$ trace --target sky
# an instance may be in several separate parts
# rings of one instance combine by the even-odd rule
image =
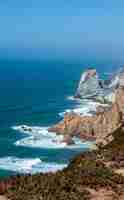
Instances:
[[[122,0],[117,1],[117,0],[76,0],[78,1],[72,0],[25,0],[0,0],[0,55],[8,55],[33,56],[37,56],[41,57],[46,56],[59,56],[82,57],[89,56],[108,57],[114,59],[120,59],[124,60],[124,13],[124,1]]]

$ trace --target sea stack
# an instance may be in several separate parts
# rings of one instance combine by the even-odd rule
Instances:
[[[92,68],[90,68],[84,72],[83,73],[81,76],[81,78],[79,82],[79,83],[75,96],[75,98],[91,98],[97,95],[98,95],[99,91],[102,89],[102,85],[99,79],[98,73],[97,73],[96,69]]]

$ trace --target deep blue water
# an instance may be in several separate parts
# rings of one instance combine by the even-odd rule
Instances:
[[[14,156],[20,158],[34,158],[38,157],[43,159],[48,162],[66,162],[76,154],[83,150],[81,149],[44,149],[15,146],[13,143],[25,136],[14,130],[10,127],[17,125],[24,124],[31,126],[49,126],[55,123],[60,120],[60,116],[57,114],[68,108],[71,108],[75,106],[75,102],[71,101],[67,99],[68,96],[72,96],[75,92],[80,76],[82,72],[87,66],[88,63],[59,61],[33,61],[1,60],[0,63],[0,158],[10,156]],[[94,63],[95,66],[102,75],[102,72],[111,71],[116,68],[114,64],[108,63]],[[0,170],[0,176],[6,176],[12,174],[12,172],[4,170]]]

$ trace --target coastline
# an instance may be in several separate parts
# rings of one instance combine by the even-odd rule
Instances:
[[[50,132],[56,132],[57,136],[63,135],[64,137],[69,135],[69,137],[66,137],[66,141],[67,145],[71,147],[72,144],[70,139],[76,136],[83,141],[86,141],[89,137],[92,141],[93,139],[97,142],[90,144],[90,150],[86,152],[82,153],[75,157],[70,161],[69,165],[62,170],[58,171],[54,173],[50,172],[45,174],[41,173],[33,175],[29,174],[25,175],[19,175],[0,182],[0,194],[2,194],[11,200],[27,200],[34,199],[39,200],[39,198],[43,200],[47,200],[48,198],[51,200],[97,200],[114,200],[112,199],[120,200],[124,200],[124,125],[123,116],[124,112],[123,108],[124,102],[124,88],[122,84],[124,76],[121,76],[121,82],[119,78],[119,86],[114,85],[114,90],[112,87],[112,95],[110,94],[108,95],[108,107],[104,106],[97,107],[95,115],[85,116],[78,114],[73,113],[65,114],[64,120],[50,129]],[[88,78],[92,78],[92,76],[90,77],[88,71]],[[22,129],[29,128],[27,127],[21,127]],[[29,133],[33,131],[30,129]],[[87,78],[86,81],[87,84]]]
[[[124,71],[120,69],[120,72],[115,74],[109,82],[109,84],[104,81],[100,80],[98,75],[95,69],[89,69],[83,73],[79,82],[79,85],[75,97],[81,100],[86,98],[89,91],[90,91],[89,95],[91,103],[91,108],[86,113],[84,109],[75,109],[70,112],[66,112],[64,115],[64,119],[59,122],[48,129],[49,132],[54,132],[59,135],[63,135],[64,137],[63,141],[70,145],[74,142],[73,138],[76,137],[83,141],[86,140],[95,140],[98,145],[105,145],[113,139],[111,133],[121,126],[123,119],[123,113],[124,93],[123,89],[124,85]],[[96,105],[94,109],[93,103]],[[101,103],[99,102],[101,98]],[[94,94],[95,91],[95,96]]]
[[[111,200],[115,199],[119,200],[123,200],[124,196],[124,177],[121,175],[124,170],[124,166],[122,166],[124,159],[123,154],[124,156],[124,150],[123,152],[124,146],[124,131],[122,127],[112,134],[116,137],[113,142],[107,145],[103,148],[97,150],[93,150],[89,152],[82,153],[71,160],[69,166],[61,171],[55,173],[51,173],[31,175],[22,175],[11,178],[3,182],[0,182],[0,193],[6,197],[11,200],[23,200],[27,199],[29,200],[33,198],[36,199],[43,198],[41,199],[46,200],[49,198],[53,200],[61,199],[68,200],[68,199],[75,200],[73,199],[80,200],[84,199],[89,200],[94,200],[98,199],[99,200],[103,199]],[[119,149],[122,149],[121,153]],[[32,191],[29,190],[32,188]]]

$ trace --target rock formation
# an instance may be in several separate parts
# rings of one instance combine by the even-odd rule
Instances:
[[[66,114],[63,121],[56,125],[51,128],[50,127],[50,131],[53,131],[59,134],[62,134],[66,136],[69,135],[70,137],[74,137],[75,136],[80,138],[83,140],[96,140],[100,142],[101,141],[105,138],[112,132],[117,129],[120,125],[122,115],[121,114],[119,111],[118,105],[115,103],[112,107],[107,109],[107,110],[96,113],[96,115],[89,117],[90,116],[83,117],[78,115],[74,113]]]
[[[111,134],[114,131],[119,127],[120,127],[124,120],[124,73],[122,72],[117,74],[108,82],[110,82],[107,87],[103,86],[103,93],[108,95],[104,97],[108,103],[109,106],[105,107],[98,107],[97,110],[96,114],[92,116],[81,116],[73,112],[71,113],[66,113],[63,120],[56,125],[50,128],[49,131],[52,131],[57,133],[58,134],[63,134],[65,137],[64,141],[66,141],[66,137],[68,139],[67,142],[71,140],[74,136],[78,137],[83,140],[96,140],[96,143],[105,145],[106,143],[110,142],[113,138]],[[89,92],[93,96],[95,90],[100,88],[100,86],[97,78],[97,74],[96,70],[91,69],[89,70],[83,74],[77,91],[77,96],[83,95],[86,96]],[[96,95],[100,96],[100,92],[99,95],[98,94]],[[89,87],[92,86],[94,87]]]
[[[96,69],[89,68],[89,69],[82,73],[81,78],[79,82],[79,83],[75,96],[75,98],[82,98],[80,99],[89,98],[93,98],[104,103],[105,102],[114,102],[115,98],[115,90],[120,86],[124,85],[124,69],[120,69],[117,73],[113,74],[112,77],[106,80],[101,80],[96,70]]]
[[[85,98],[89,97],[88,98],[96,96],[102,88],[102,84],[100,84],[99,78],[97,73],[95,69],[88,69],[87,71],[82,74],[78,87],[78,88],[75,95],[76,98]]]

